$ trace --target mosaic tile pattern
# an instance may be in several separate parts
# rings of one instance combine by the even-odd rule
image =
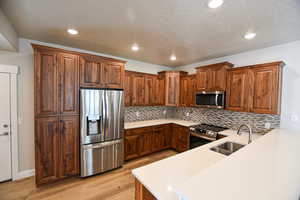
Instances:
[[[271,128],[276,128],[280,127],[280,115],[260,114],[241,112],[236,112],[224,110],[215,109],[197,108],[189,108],[183,107],[179,108],[173,107],[156,106],[152,107],[129,107],[125,109],[125,122],[131,122],[144,120],[148,120],[168,118],[173,118],[191,121],[210,124],[214,125],[227,127],[233,129],[237,129],[240,125],[245,123],[250,125],[254,132],[266,132],[265,123],[270,123]]]

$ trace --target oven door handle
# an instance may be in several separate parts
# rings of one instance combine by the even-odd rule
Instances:
[[[218,106],[218,94],[216,94],[215,97],[215,106]]]

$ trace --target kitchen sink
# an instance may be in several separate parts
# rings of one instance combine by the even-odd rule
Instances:
[[[231,142],[226,142],[224,143],[223,143],[217,146],[210,148],[210,150],[223,154],[227,156],[237,151],[243,147],[245,146],[245,145],[237,143]]]

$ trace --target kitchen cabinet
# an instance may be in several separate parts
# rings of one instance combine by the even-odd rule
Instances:
[[[124,159],[128,160],[136,158],[169,148],[173,148],[179,152],[185,151],[189,149],[189,128],[183,126],[171,124],[164,124],[166,125],[161,125],[125,130],[124,143]]]
[[[145,86],[144,95],[145,99],[144,101],[144,105],[148,106],[149,105],[154,105],[154,76],[148,75],[146,75],[145,78]]]
[[[124,90],[124,96],[125,100],[124,102],[125,106],[130,106],[132,105],[133,89],[133,77],[132,72],[128,71],[125,72]]]
[[[285,64],[282,62],[272,62],[274,63],[269,63],[236,68],[229,70],[229,77],[227,81],[227,100],[226,109],[231,110],[238,111],[259,113],[266,114],[280,114],[281,87],[282,83],[282,68]]]
[[[60,157],[59,153],[60,143],[59,122],[58,117],[43,117],[35,119],[35,169],[36,167],[35,173],[36,181],[37,185],[41,185],[41,184],[53,182],[59,179],[60,177],[59,167],[60,163]]]
[[[59,71],[60,101],[60,110],[61,114],[69,114],[73,115],[75,114],[79,114],[79,66],[78,61],[79,63],[79,57],[76,55],[65,53],[60,53],[59,56]]]
[[[143,74],[141,74],[137,73],[133,75],[133,82],[132,87],[133,87],[132,91],[133,91],[132,101],[132,105],[135,106],[140,106],[145,105],[145,78]]]
[[[187,107],[191,106],[195,106],[195,102],[196,86],[196,76],[194,75],[189,75],[187,76],[183,76],[180,80],[180,106]]]
[[[124,61],[109,61],[112,59],[107,59],[102,57],[90,55],[80,55],[80,86],[83,87],[102,88],[123,89],[125,71],[124,66]]]
[[[245,112],[249,110],[249,90],[250,84],[249,69],[247,68],[234,68],[230,70],[229,71],[227,83],[226,98],[227,98],[226,103],[226,109],[236,111],[241,111]]]
[[[40,116],[50,115],[54,115],[58,114],[59,110],[59,86],[58,82],[59,80],[58,71],[58,67],[57,58],[58,54],[56,51],[52,51],[47,49],[35,49],[35,89],[35,115]]]
[[[148,191],[136,178],[135,180],[135,200],[156,200],[156,198],[151,194],[152,193]]]
[[[102,84],[103,84],[105,88],[119,89],[123,89],[125,71],[124,67],[124,63],[108,61],[104,61],[106,62],[103,62]]]
[[[168,106],[179,106],[180,104],[180,78],[187,75],[187,72],[177,71],[163,71],[165,72],[160,72],[159,74],[164,76],[165,78],[165,105]]]
[[[231,68],[234,65],[228,62],[223,62],[221,63],[213,64],[211,65],[203,66],[196,68],[197,70],[197,90],[207,90],[226,91],[226,90],[227,70]]]
[[[80,174],[79,173],[79,137],[78,133],[79,127],[79,116],[64,116],[59,119],[60,134],[60,147],[61,165],[60,169],[61,169],[60,175],[63,177],[71,176]]]

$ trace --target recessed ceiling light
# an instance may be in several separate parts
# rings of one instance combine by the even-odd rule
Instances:
[[[256,37],[256,33],[250,32],[252,33],[249,33],[245,34],[244,38],[249,40],[255,38]]]
[[[78,31],[74,29],[69,29],[67,30],[69,34],[73,35],[77,35],[78,33]]]
[[[223,4],[223,0],[210,0],[208,3],[208,7],[211,8],[215,8],[219,7]]]
[[[134,51],[138,51],[139,50],[139,46],[137,44],[133,44],[131,48],[133,52]]]
[[[175,61],[177,59],[175,55],[171,55],[170,60]]]

